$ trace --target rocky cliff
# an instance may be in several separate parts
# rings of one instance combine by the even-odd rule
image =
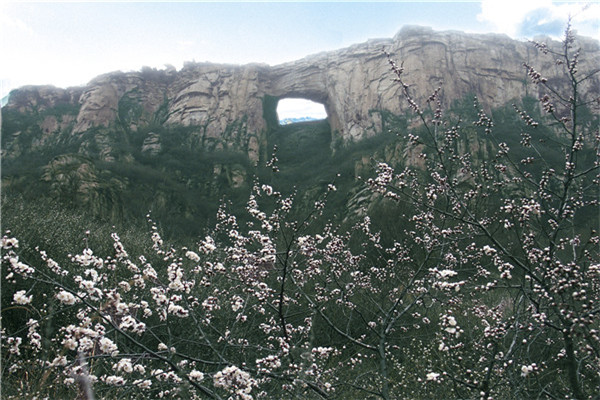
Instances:
[[[495,35],[471,35],[412,27],[401,30],[393,39],[373,40],[336,51],[313,55],[294,62],[273,66],[254,64],[242,66],[188,63],[180,71],[144,68],[137,72],[114,72],[97,77],[84,87],[62,89],[46,86],[28,86],[11,92],[8,105],[2,108],[2,201],[19,208],[48,209],[49,205],[85,213],[108,223],[140,223],[150,209],[155,221],[168,221],[175,235],[201,233],[224,200],[236,215],[244,211],[254,179],[263,180],[283,191],[296,193],[300,208],[308,211],[328,184],[334,181],[339,190],[328,196],[332,211],[331,218],[360,217],[367,203],[385,220],[387,212],[356,179],[373,173],[373,159],[398,167],[410,165],[420,168],[424,165],[419,146],[410,146],[405,136],[418,127],[386,60],[385,50],[402,66],[413,96],[423,101],[441,84],[443,105],[450,107],[452,119],[458,114],[470,121],[478,118],[470,95],[477,95],[496,123],[494,133],[511,146],[518,147],[523,129],[510,104],[513,100],[529,112],[540,117],[539,88],[530,83],[522,63],[528,62],[559,86],[564,67],[530,44]],[[329,120],[279,126],[275,112],[279,98],[301,97],[325,104]],[[459,146],[473,156],[474,161],[487,159],[494,152],[492,140],[472,127],[466,128]],[[599,43],[582,37],[575,45],[582,48],[580,71],[593,71],[600,63]],[[547,157],[560,161],[564,157],[552,139],[535,147]],[[280,172],[274,175],[264,162],[277,144]],[[580,84],[580,93],[592,90],[597,97],[600,86],[597,76]],[[20,221],[18,210],[8,216]],[[552,42],[548,45],[560,50],[560,43]]]
[[[78,149],[83,153],[95,146],[103,158],[109,161],[115,158],[114,131],[126,136],[142,127],[155,126],[190,126],[190,146],[242,151],[254,162],[266,155],[267,114],[272,113],[278,99],[289,97],[310,99],[324,104],[332,130],[332,143],[344,144],[375,135],[382,130],[381,111],[402,114],[408,108],[389,69],[384,50],[404,65],[406,82],[410,82],[415,98],[426,99],[433,90],[442,85],[445,105],[467,94],[475,94],[490,108],[523,96],[524,91],[537,96],[537,87],[529,83],[522,63],[526,62],[547,73],[548,79],[557,79],[563,67],[554,65],[554,60],[528,43],[493,34],[479,35],[456,32],[437,32],[427,28],[405,27],[392,39],[372,40],[340,50],[312,55],[297,61],[275,66],[256,64],[242,66],[188,63],[179,72],[172,69],[158,71],[147,68],[139,72],[105,74],[93,80],[84,88],[59,89],[50,87],[25,87],[11,93],[6,109],[19,113],[43,112],[48,109],[55,109],[39,122],[41,134],[33,141],[40,146],[58,137],[89,138]],[[582,50],[583,70],[600,65],[600,50],[598,42],[588,39],[578,39]],[[161,148],[157,138],[151,131],[144,140],[144,147]],[[3,149],[4,157],[19,153],[19,149],[8,146]],[[21,132],[3,132],[5,143]],[[587,88],[599,88],[598,79],[588,82]],[[558,42],[549,42],[550,47],[560,48]]]

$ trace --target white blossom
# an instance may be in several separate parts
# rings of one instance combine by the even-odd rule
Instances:
[[[428,381],[437,381],[440,375],[439,373],[431,372],[426,375],[427,382]]]
[[[114,356],[118,354],[118,348],[116,344],[111,340],[108,338],[104,337],[99,340],[100,350],[104,353]]]
[[[199,262],[200,260],[200,258],[198,254],[192,251],[187,251],[185,254],[186,257],[191,260],[195,262]]]
[[[116,386],[123,386],[127,381],[123,378],[119,376],[109,376],[105,378],[105,380],[106,384]]]
[[[521,375],[522,377],[526,377],[537,368],[537,365],[534,363],[530,365],[523,365],[521,368]]]
[[[146,380],[139,379],[134,381],[133,380],[133,385],[134,385],[142,389],[148,389],[152,386],[152,382],[150,380],[146,379]]]
[[[196,381],[198,382],[203,380],[204,378],[204,374],[201,372],[197,370],[192,370],[188,375],[191,380]]]
[[[31,303],[33,295],[27,296],[26,295],[26,290],[21,290],[16,292],[13,296],[13,303],[21,305],[26,305]]]
[[[218,372],[213,377],[213,382],[216,387],[220,387],[230,391],[236,394],[243,399],[251,399],[250,393],[253,387],[257,384],[255,380],[251,378],[249,373],[241,370],[235,366],[229,366]]]
[[[488,256],[491,256],[495,254],[496,252],[496,250],[488,245],[485,245],[483,248],[484,253]]]
[[[113,366],[113,369],[115,369],[119,372],[122,371],[126,373],[132,373],[133,371],[133,366],[130,358],[123,358],[117,363]]]

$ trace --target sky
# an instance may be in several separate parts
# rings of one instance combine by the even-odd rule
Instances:
[[[49,84],[60,87],[84,85],[96,76],[113,71],[136,71],[145,66],[161,69],[168,65],[180,69],[186,61],[242,64],[257,62],[273,65],[298,59],[311,54],[338,49],[377,38],[391,38],[405,25],[429,26],[436,30],[456,30],[475,33],[503,33],[520,40],[546,35],[559,39],[564,30],[568,15],[572,15],[573,25],[579,34],[600,39],[600,4],[597,0],[589,2],[554,2],[550,0],[492,0],[461,2],[444,1],[349,2],[135,2],[73,2],[37,2],[0,0],[0,98],[4,98],[12,89],[25,85],[40,85]]]

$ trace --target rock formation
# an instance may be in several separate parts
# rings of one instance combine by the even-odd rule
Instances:
[[[384,50],[405,67],[405,78],[417,99],[425,100],[435,88],[442,85],[445,105],[467,94],[477,95],[488,107],[501,105],[523,95],[525,89],[530,95],[538,96],[538,88],[529,82],[522,64],[526,62],[541,71],[545,71],[548,79],[559,79],[563,66],[556,66],[551,56],[545,55],[529,43],[512,40],[506,36],[491,34],[466,34],[458,32],[436,32],[428,28],[405,27],[392,39],[373,40],[336,51],[320,53],[297,61],[274,66],[252,64],[243,66],[188,63],[179,72],[172,69],[161,71],[146,68],[139,72],[106,74],[93,80],[84,88],[61,89],[45,87],[26,87],[12,92],[7,108],[22,113],[54,107],[59,104],[80,104],[76,118],[60,117],[43,121],[46,136],[67,129],[74,138],[94,129],[119,127],[127,132],[152,124],[193,126],[193,145],[244,151],[255,162],[266,155],[267,114],[279,98],[305,98],[325,104],[332,131],[332,143],[344,144],[377,134],[383,129],[379,111],[385,110],[399,115],[408,109],[388,65]],[[600,48],[597,41],[581,38],[577,44],[582,48],[582,70],[596,68],[600,63]],[[156,152],[161,150],[156,137],[149,137],[144,142],[144,151]],[[600,86],[597,76],[582,90],[596,90]],[[549,46],[559,49],[560,43],[550,41]],[[106,150],[106,159],[111,160],[110,150]]]

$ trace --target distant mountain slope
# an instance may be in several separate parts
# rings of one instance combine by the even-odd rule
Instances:
[[[297,117],[295,118],[288,118],[280,119],[279,121],[280,125],[286,125],[301,122],[314,121],[319,120],[318,118],[310,117]]]

